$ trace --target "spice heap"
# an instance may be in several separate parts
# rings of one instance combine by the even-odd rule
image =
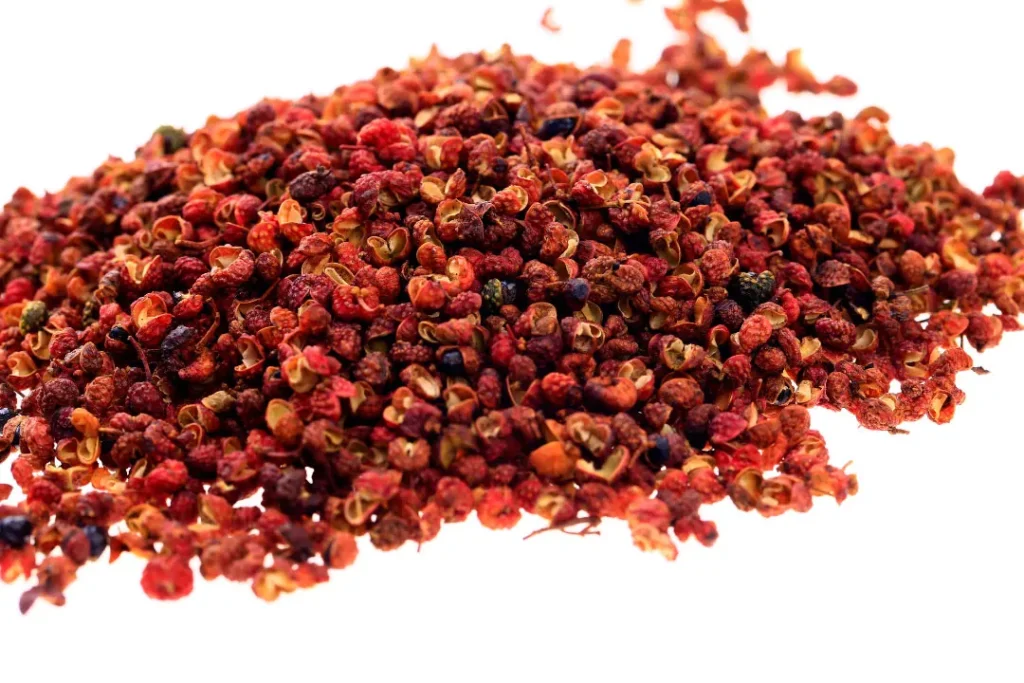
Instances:
[[[846,409],[871,429],[895,430],[905,420],[948,421],[963,397],[953,378],[973,366],[959,339],[985,350],[1014,328],[1024,297],[1024,244],[1018,218],[1024,182],[1004,172],[980,196],[959,185],[949,150],[896,145],[885,130],[886,113],[872,107],[854,118],[765,114],[756,93],[781,78],[794,90],[852,92],[846,78],[819,83],[792,52],[784,66],[755,51],[733,64],[694,20],[705,9],[724,9],[745,25],[742,2],[693,2],[668,12],[683,37],[646,73],[629,72],[626,42],[608,67],[547,66],[503,48],[497,55],[431,56],[321,97],[267,101],[192,133],[161,127],[130,161],[112,159],[53,195],[19,190],[0,215],[0,446],[26,499],[0,507],[0,572],[5,581],[36,577],[20,604],[25,611],[38,597],[60,605],[77,568],[109,550],[111,562],[126,551],[148,559],[141,585],[152,598],[176,599],[192,591],[194,565],[204,577],[249,582],[262,599],[315,584],[354,561],[361,534],[382,551],[433,539],[443,524],[475,515],[486,528],[510,529],[524,511],[541,516],[555,529],[586,534],[604,517],[626,519],[638,546],[676,557],[674,538],[712,544],[718,533],[700,509],[723,498],[766,516],[809,509],[814,495],[843,499],[856,491],[856,477],[830,464],[821,435],[809,428],[809,406]]]

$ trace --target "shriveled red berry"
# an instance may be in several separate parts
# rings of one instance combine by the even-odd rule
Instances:
[[[159,600],[176,600],[191,594],[193,587],[193,574],[186,561],[176,556],[157,556],[149,561],[143,571],[141,584],[147,596]]]

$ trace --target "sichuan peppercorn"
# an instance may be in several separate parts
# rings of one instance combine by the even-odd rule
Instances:
[[[318,584],[356,560],[360,535],[382,552],[425,541],[474,512],[485,527],[508,530],[528,511],[555,529],[587,536],[604,517],[625,520],[638,547],[675,558],[677,541],[715,542],[718,527],[701,518],[701,506],[725,499],[767,517],[810,510],[814,496],[842,501],[859,490],[856,476],[834,466],[807,409],[818,405],[852,412],[865,427],[897,431],[904,420],[949,421],[964,398],[955,376],[974,367],[961,338],[981,351],[1017,329],[1024,296],[1023,180],[1004,171],[979,195],[958,183],[946,150],[895,144],[877,107],[850,118],[766,114],[757,93],[781,78],[791,90],[850,94],[855,87],[841,76],[820,82],[792,51],[781,66],[756,51],[734,64],[697,24],[700,13],[719,8],[747,30],[743,3],[686,2],[666,13],[685,38],[645,72],[629,71],[629,42],[617,44],[610,67],[548,65],[511,53],[428,57],[322,97],[266,101],[190,133],[162,125],[129,161],[114,159],[43,198],[19,189],[0,214],[0,461],[19,449],[10,469],[24,499],[0,507],[0,564],[37,578],[20,603],[25,610],[40,598],[59,605],[79,566],[109,552],[147,557],[140,588],[153,599],[176,600],[193,591],[193,557],[203,577],[245,581],[265,600]]]

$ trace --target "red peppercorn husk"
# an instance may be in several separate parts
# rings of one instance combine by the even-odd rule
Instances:
[[[141,586],[150,597],[171,601],[192,592],[193,575],[247,582],[265,600],[319,583],[357,559],[359,535],[383,551],[425,541],[474,512],[485,527],[507,529],[532,512],[559,530],[586,536],[604,517],[626,520],[638,547],[676,557],[676,540],[712,545],[719,533],[700,508],[723,499],[766,516],[807,511],[817,495],[841,501],[857,492],[857,477],[833,465],[807,408],[850,410],[865,427],[895,431],[909,420],[949,421],[964,398],[955,374],[976,368],[961,339],[984,351],[1018,328],[1024,297],[1024,180],[1004,171],[979,195],[959,184],[948,151],[896,144],[886,132],[886,112],[871,107],[852,119],[764,113],[757,92],[782,78],[791,90],[849,94],[855,87],[842,77],[819,82],[792,51],[782,66],[755,51],[733,64],[695,21],[703,11],[722,10],[745,31],[748,13],[740,0],[694,0],[666,13],[684,38],[647,72],[629,72],[629,43],[616,45],[611,67],[548,66],[510,52],[445,59],[437,53],[322,97],[266,101],[190,133],[163,126],[129,160],[109,159],[93,173],[41,198],[19,189],[0,215],[0,459],[8,459],[20,493],[0,485],[0,578],[38,580],[21,601],[25,610],[38,598],[60,605],[78,567],[110,550],[111,561],[127,551],[147,560]]]

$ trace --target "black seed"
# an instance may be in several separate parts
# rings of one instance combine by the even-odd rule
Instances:
[[[449,349],[444,352],[441,357],[439,363],[439,368],[441,372],[447,375],[455,375],[462,374],[464,370],[464,360],[461,352],[457,349]]]
[[[684,430],[685,436],[692,448],[699,450],[703,449],[707,443],[708,437],[707,431],[696,428],[692,428],[688,430]]]
[[[844,296],[841,300],[845,308],[855,320],[855,322],[866,322],[871,316],[875,301],[875,295],[870,289],[862,292],[858,291],[852,286],[848,286],[845,291]]]
[[[162,353],[167,354],[172,353],[191,339],[195,333],[193,329],[182,325],[175,328],[168,333],[161,343],[160,348]]]
[[[773,402],[776,406],[783,406],[789,401],[792,396],[792,389],[788,386],[784,386],[780,391]]]
[[[501,284],[503,301],[503,305],[514,304],[518,298],[520,289],[519,284],[515,281],[510,280],[508,281],[502,281]]]
[[[590,285],[585,279],[579,278],[573,278],[566,281],[565,286],[566,295],[570,300],[578,303],[582,303],[586,301],[590,293]]]
[[[106,430],[101,430],[99,435],[102,452],[105,452],[111,450],[116,442],[118,437],[118,435]]]
[[[536,135],[543,139],[547,139],[558,136],[569,136],[575,129],[579,119],[575,117],[560,117],[545,120],[540,127]]]
[[[21,423],[19,423],[15,429],[11,444],[13,447],[17,447],[20,443],[21,433]]]
[[[0,519],[0,541],[14,548],[22,548],[26,543],[33,530],[33,526],[27,517],[18,515],[20,516],[12,516]]]
[[[107,547],[108,543],[108,535],[106,530],[94,525],[89,525],[82,528],[88,540],[90,547],[90,555],[93,559],[99,557]]]
[[[119,326],[115,326],[110,329],[109,336],[113,339],[126,344],[129,340],[129,335],[127,331],[123,327]]]
[[[668,463],[670,456],[670,444],[668,438],[663,435],[657,435],[654,440],[654,445],[647,450],[647,458],[651,465],[660,470],[663,467]]]
[[[690,206],[707,206],[713,204],[713,198],[711,194],[708,190],[700,190],[690,202]]]

